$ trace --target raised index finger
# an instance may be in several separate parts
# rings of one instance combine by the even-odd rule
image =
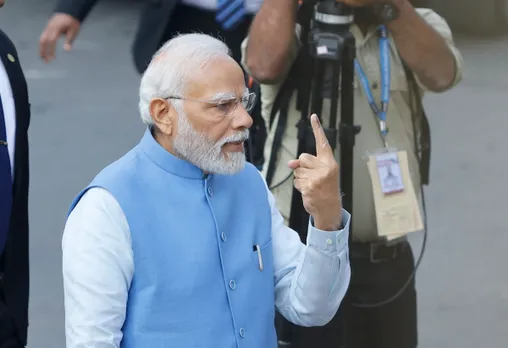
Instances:
[[[319,159],[319,157],[327,157],[331,156],[333,159],[333,152],[329,144],[328,140],[316,114],[311,114],[311,123],[316,142],[316,155]]]

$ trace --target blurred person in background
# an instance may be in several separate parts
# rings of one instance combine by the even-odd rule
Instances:
[[[27,338],[29,294],[29,244],[28,207],[29,173],[28,133],[30,118],[30,107],[26,82],[15,46],[5,33],[0,30],[0,348],[18,348],[26,346]],[[4,6],[4,1],[0,0],[0,7]]]
[[[141,15],[137,32],[132,49],[135,66],[139,74],[144,71],[152,56],[161,45],[177,33],[199,32],[221,38],[231,49],[233,58],[240,64],[241,58],[240,46],[247,33],[254,15],[260,7],[262,0],[141,0],[145,2]],[[65,37],[64,50],[71,50],[82,24],[98,0],[58,0],[55,12],[49,20],[40,37],[40,54],[43,60],[48,62],[55,58],[56,44],[60,37]],[[263,162],[263,148],[266,131],[260,115],[260,109],[257,105],[251,113],[255,124],[251,127],[252,147],[247,149],[252,153],[247,154],[248,159],[260,168]],[[251,86],[253,90],[259,93],[259,86]]]
[[[363,128],[356,137],[354,149],[354,172],[352,239],[350,246],[352,273],[351,285],[343,308],[346,324],[347,348],[417,348],[417,298],[413,274],[415,267],[413,253],[405,235],[390,240],[378,234],[372,181],[364,158],[368,154],[385,147],[385,139],[390,146],[407,152],[411,177],[417,196],[421,184],[428,184],[430,140],[427,120],[422,111],[422,97],[425,92],[444,92],[454,87],[462,78],[462,57],[454,43],[451,31],[445,20],[430,9],[415,8],[409,0],[336,0],[355,8],[355,23],[349,28],[356,41],[357,64],[354,91],[354,121]],[[297,24],[298,0],[265,0],[254,20],[245,44],[244,65],[250,74],[261,83],[263,117],[268,123],[274,101],[282,86],[289,76],[300,78],[307,67],[298,64],[300,55],[307,54],[306,37],[300,37],[301,25]],[[288,222],[293,191],[291,183],[291,173],[284,164],[296,158],[298,142],[296,129],[301,113],[296,107],[296,92],[290,101],[286,124],[279,132],[278,124],[282,117],[276,118],[268,133],[265,149],[266,164],[275,155],[273,191],[283,216]],[[333,320],[329,328],[301,329],[293,330],[290,325],[282,324],[280,332],[283,345],[294,334],[293,347],[318,348],[338,347],[342,340],[339,336],[341,331],[332,329],[338,323]],[[386,130],[380,122],[378,110],[383,110],[387,105]],[[388,95],[385,106],[380,107],[381,95]],[[281,137],[281,147],[273,148],[276,137]],[[323,114],[323,124],[329,124],[328,115]],[[381,57],[380,47],[383,43],[386,54]],[[331,93],[329,87],[324,93],[326,99]],[[265,166],[264,174],[271,170]],[[369,101],[369,93],[374,97]],[[399,292],[400,296],[393,298]]]
[[[273,314],[276,307],[290,320],[301,325],[322,325],[332,318],[346,292],[350,276],[347,246],[350,215],[341,206],[337,163],[317,118],[313,118],[315,140],[321,151],[316,155],[288,164],[299,178],[294,184],[302,193],[306,209],[312,217],[308,222],[309,237],[305,246],[297,233],[284,225],[283,220],[260,172],[245,161],[243,145],[252,122],[248,112],[256,97],[246,89],[242,68],[230,57],[228,47],[221,41],[204,34],[187,34],[172,39],[159,50],[141,79],[139,110],[147,129],[139,144],[121,158],[102,170],[88,186],[78,194],[71,206],[62,241],[66,336],[66,348],[175,348],[214,347],[277,348]]]

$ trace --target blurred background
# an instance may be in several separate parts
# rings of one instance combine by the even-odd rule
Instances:
[[[506,153],[508,146],[508,111],[506,104],[508,93],[508,37],[504,31],[508,26],[508,0],[425,0],[419,5],[432,8],[449,20],[465,60],[465,80],[456,88],[444,95],[426,95],[425,104],[431,123],[433,144],[431,184],[427,191],[429,223],[429,240],[425,257],[417,275],[420,348],[508,348],[508,274],[505,267],[508,241],[507,186],[508,164]],[[130,50],[137,24],[141,1],[102,0],[88,18],[71,52],[64,52],[59,44],[56,60],[47,65],[40,60],[38,50],[39,36],[55,6],[55,0],[8,0],[0,12],[0,27],[15,43],[28,81],[32,106],[32,119],[30,128],[31,162],[30,220],[31,228],[31,288],[29,348],[61,348],[65,347],[61,266],[61,237],[68,207],[77,192],[87,184],[100,169],[123,154],[138,141],[144,130],[137,111],[137,93],[139,77],[133,66]],[[422,239],[422,235],[414,235],[412,241],[418,256]]]

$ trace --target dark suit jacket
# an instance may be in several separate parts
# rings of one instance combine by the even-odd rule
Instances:
[[[7,243],[0,261],[0,277],[2,278],[0,287],[6,306],[14,320],[21,341],[26,345],[28,320],[29,276],[28,209],[29,169],[28,136],[28,131],[30,120],[30,107],[26,82],[15,47],[12,42],[4,32],[0,30],[0,56],[7,73],[13,94],[16,113],[16,134],[14,168],[13,207]],[[15,58],[13,62],[7,58],[9,54]]]
[[[148,65],[153,55],[158,49],[162,43],[165,31],[167,27],[176,4],[179,0],[143,0],[145,3],[141,14],[137,33],[133,44],[132,51],[135,66],[139,73],[143,73]],[[93,7],[97,2],[97,0],[59,0],[55,12],[59,12],[68,14],[83,22]]]

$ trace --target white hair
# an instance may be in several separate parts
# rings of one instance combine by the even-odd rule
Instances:
[[[166,42],[154,55],[141,80],[139,95],[139,109],[142,120],[145,124],[149,126],[153,125],[153,120],[150,114],[149,105],[152,99],[157,98],[167,98],[170,96],[181,96],[184,92],[191,75],[194,72],[204,68],[209,62],[219,57],[231,57],[230,51],[226,44],[218,39],[208,35],[196,33],[179,35]],[[169,100],[177,110],[181,110],[181,105],[178,100]]]

